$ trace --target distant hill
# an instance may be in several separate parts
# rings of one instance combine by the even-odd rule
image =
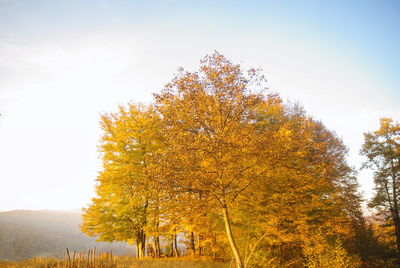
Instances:
[[[134,254],[134,247],[130,246],[125,243],[114,243],[96,242],[94,238],[90,238],[80,232],[79,225],[81,222],[80,210],[62,211],[50,211],[44,210],[40,211],[20,210],[14,210],[16,211],[0,212],[0,259],[5,260],[20,260],[37,256],[63,256],[66,248],[73,250],[81,251],[96,248],[98,252],[112,251],[117,254],[126,255],[130,255]]]

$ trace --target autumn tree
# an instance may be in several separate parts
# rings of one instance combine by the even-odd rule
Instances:
[[[399,213],[400,191],[400,124],[389,118],[382,118],[380,121],[380,127],[377,131],[369,132],[364,134],[364,143],[362,147],[361,154],[366,156],[368,160],[364,163],[364,167],[369,167],[374,169],[375,196],[370,203],[371,208],[372,207],[378,208],[385,216],[389,217],[393,224],[394,228],[394,232],[396,239],[397,248],[400,254],[400,217]]]
[[[300,107],[285,104],[278,94],[271,92],[267,94],[264,77],[259,70],[251,69],[246,71],[216,52],[202,59],[198,72],[188,72],[181,69],[159,94],[155,94],[155,105],[144,106],[132,104],[121,108],[118,113],[104,115],[101,122],[104,133],[100,147],[103,159],[103,170],[98,177],[97,196],[89,207],[84,210],[82,231],[106,241],[129,241],[137,244],[139,256],[144,256],[145,242],[151,236],[160,253],[159,237],[162,235],[170,241],[171,255],[179,256],[177,234],[184,234],[190,252],[194,255],[224,255],[230,249],[237,266],[241,268],[263,259],[268,259],[266,266],[272,267],[271,261],[278,259],[277,266],[305,263],[307,253],[310,257],[315,252],[309,249],[318,241],[320,252],[327,252],[334,247],[339,255],[347,258],[346,248],[342,248],[341,240],[350,239],[351,221],[360,215],[360,211],[356,180],[345,160],[347,149],[339,139],[321,123],[308,116]]]
[[[159,244],[157,230],[159,219],[159,195],[156,171],[159,142],[157,131],[158,118],[150,107],[132,104],[125,107],[120,107],[119,112],[101,116],[101,123],[103,134],[100,147],[103,160],[103,169],[98,176],[96,190],[97,197],[93,198],[89,207],[84,209],[82,215],[83,221],[81,230],[91,236],[96,236],[101,241],[126,241],[137,246],[137,255],[140,259],[145,254],[146,234],[150,228],[155,234],[155,246],[159,253]]]
[[[156,108],[163,119],[163,125],[170,168],[169,181],[177,191],[203,196],[209,208],[219,213],[224,221],[227,237],[238,267],[244,267],[246,262],[240,251],[249,241],[233,232],[232,223],[240,223],[241,209],[253,214],[241,217],[252,220],[245,229],[241,229],[239,233],[245,233],[249,230],[260,229],[259,233],[253,233],[255,247],[261,238],[282,243],[303,241],[317,228],[327,234],[348,234],[350,217],[346,211],[347,205],[344,193],[356,190],[348,187],[353,179],[352,172],[345,160],[347,149],[340,140],[320,123],[306,116],[304,112],[292,110],[286,106],[277,94],[265,94],[265,81],[263,76],[253,69],[245,73],[240,66],[232,63],[219,53],[215,53],[202,60],[199,72],[186,72],[182,70],[165,88],[161,94],[156,95]]]
[[[225,224],[226,232],[232,251],[238,267],[244,267],[243,260],[236,243],[231,226],[231,219],[230,210],[239,196],[256,180],[262,175],[263,168],[260,159],[263,153],[263,148],[268,139],[267,133],[258,131],[259,112],[265,108],[265,100],[275,96],[265,96],[259,92],[253,90],[262,85],[264,78],[255,70],[250,70],[246,76],[238,65],[234,65],[220,54],[216,53],[203,59],[199,72],[191,73],[182,70],[165,88],[161,94],[156,95],[156,106],[163,119],[165,139],[168,145],[169,161],[171,173],[169,177],[169,181],[177,191],[185,191],[195,195],[202,195],[210,209],[216,209],[222,216]]]
[[[306,115],[300,107],[286,105],[280,115],[276,115],[275,126],[268,125],[275,130],[273,134],[273,139],[275,143],[273,157],[266,159],[270,164],[269,170],[262,179],[257,181],[247,194],[239,211],[243,215],[241,221],[245,225],[243,229],[248,238],[245,244],[247,249],[246,263],[259,264],[263,261],[267,261],[266,266],[271,268],[273,264],[269,260],[275,259],[278,266],[304,262],[304,254],[310,254],[310,247],[318,242],[318,248],[332,248],[331,241],[348,239],[351,233],[351,221],[361,214],[360,201],[357,192],[357,184],[352,171],[346,163],[345,158],[347,149],[339,139],[321,123]],[[324,240],[319,239],[324,236]]]

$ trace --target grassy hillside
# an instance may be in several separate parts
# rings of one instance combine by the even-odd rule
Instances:
[[[124,243],[97,243],[94,238],[89,238],[79,231],[79,226],[81,219],[79,210],[67,211],[41,211],[17,210],[16,211],[0,212],[0,259],[14,261],[39,256],[63,256],[66,247],[78,251],[83,251],[95,247],[100,251],[112,251],[117,254],[130,255],[134,253],[134,248]]]

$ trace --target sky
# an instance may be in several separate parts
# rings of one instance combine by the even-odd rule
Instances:
[[[279,93],[285,100],[302,104],[307,112],[337,134],[349,148],[348,162],[358,170],[365,159],[359,153],[363,140],[363,133],[378,129],[380,116],[400,120],[400,1],[319,1],[315,0],[293,1],[186,1],[164,0],[149,1],[95,0],[80,1],[26,0],[0,0],[0,211],[19,209],[75,209],[88,205],[94,195],[95,179],[101,168],[101,159],[97,148],[101,134],[99,119],[101,114],[116,111],[117,107],[132,101],[147,103],[152,102],[152,93],[158,93],[180,67],[194,72],[198,67],[200,59],[216,50],[244,68],[262,68],[270,89]],[[372,172],[364,170],[358,173],[360,188],[367,200],[373,193]]]

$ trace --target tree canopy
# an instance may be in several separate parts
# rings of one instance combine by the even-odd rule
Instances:
[[[98,177],[97,196],[83,212],[83,231],[104,241],[129,241],[137,245],[139,257],[155,252],[157,257],[163,254],[179,256],[178,238],[180,234],[190,253],[197,256],[210,256],[214,258],[225,258],[231,255],[239,268],[255,264],[270,267],[282,265],[329,262],[331,266],[341,262],[350,262],[348,255],[357,254],[341,242],[351,240],[355,221],[361,213],[356,181],[352,170],[345,161],[347,150],[341,140],[297,105],[285,104],[279,94],[267,90],[266,81],[260,70],[252,69],[245,71],[216,51],[203,59],[197,72],[180,71],[155,97],[153,105],[130,104],[119,108],[119,112],[103,116],[101,123],[104,133],[100,147],[103,158],[103,168]],[[168,250],[161,252],[160,239],[168,241]]]
[[[394,231],[396,238],[396,243],[398,251],[400,252],[400,219],[399,212],[400,190],[400,124],[389,118],[382,118],[380,121],[380,127],[378,130],[371,132],[364,133],[364,142],[361,153],[366,156],[368,160],[364,163],[365,167],[370,167],[374,169],[375,196],[370,203],[371,208],[372,207],[378,208],[385,218],[385,219],[389,219],[394,227]]]

